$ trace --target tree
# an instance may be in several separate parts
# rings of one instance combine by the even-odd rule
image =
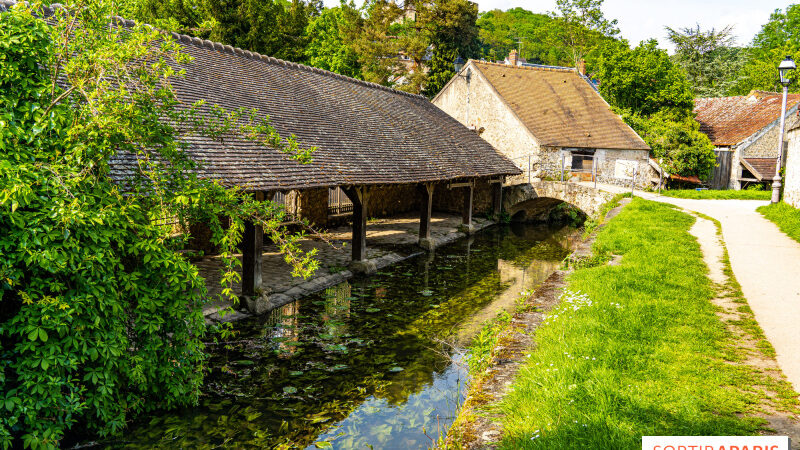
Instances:
[[[611,104],[619,108],[628,109],[640,115],[648,116],[665,109],[681,111],[685,113],[690,112],[694,107],[692,90],[684,72],[672,61],[665,50],[658,48],[656,40],[650,40],[641,44],[632,50],[622,43],[604,48],[600,60],[597,75],[600,81],[600,92]]]
[[[655,39],[642,43],[632,50],[624,43],[606,47],[601,54],[598,73],[601,94],[620,113],[623,120],[637,132],[651,148],[651,155],[662,160],[662,165],[671,173],[687,176],[694,175],[704,178],[710,174],[715,164],[714,147],[706,135],[699,131],[699,125],[694,119],[693,111],[694,99],[691,87],[684,72],[670,58],[665,50],[657,48]]]
[[[347,23],[346,36],[356,52],[364,80],[384,85],[391,85],[391,80],[395,73],[401,71],[398,60],[400,49],[390,30],[391,26],[400,18],[402,11],[395,3],[387,0],[367,0],[362,7],[363,15],[350,13],[350,17]]]
[[[430,16],[425,18],[425,25],[430,36],[430,44],[433,48],[431,64],[429,70],[425,94],[432,98],[455,75],[453,64],[455,57],[459,55],[466,59],[477,55],[479,51],[477,19],[478,15],[478,9],[477,4],[467,0],[436,0],[429,12]]]
[[[696,96],[703,97],[715,97],[728,95],[732,88],[737,82],[745,61],[745,52],[735,46],[735,41],[732,35],[733,28],[729,26],[718,31],[713,28],[707,31],[702,31],[699,24],[694,28],[684,28],[677,30],[667,27],[668,38],[675,46],[675,54],[672,59],[683,68]]]
[[[800,33],[797,28],[800,24],[800,5],[790,5],[784,11],[777,9],[772,13],[768,22],[762,26],[761,30],[754,38],[750,47],[744,50],[747,61],[741,71],[741,75],[736,81],[731,90],[732,95],[745,95],[753,89],[781,91],[777,69],[778,64],[788,55],[796,59],[800,58]],[[791,92],[800,92],[800,85],[797,72],[790,75],[794,82],[790,86]]]
[[[348,16],[343,9],[354,9],[353,5],[344,4],[340,7],[324,9],[320,15],[312,19],[306,30],[308,45],[305,50],[306,61],[312,66],[317,67],[355,78],[362,78],[358,55],[354,49],[347,40],[346,35]]]
[[[210,39],[278,58],[299,62],[303,61],[306,42],[305,30],[310,18],[317,15],[319,8],[319,3],[293,0],[289,4],[279,0],[205,0],[205,7],[208,15],[213,21],[213,26],[210,32]]]
[[[598,44],[603,41],[602,37],[613,38],[618,35],[619,31],[616,27],[617,19],[610,20],[606,19],[601,9],[604,0],[557,0],[557,11],[550,14],[561,23],[561,41],[571,52],[573,67],[577,67],[579,61],[584,58],[591,52],[597,48]]]
[[[708,137],[699,130],[699,124],[691,114],[683,114],[665,110],[647,117],[628,111],[622,111],[621,117],[640,135],[651,148],[651,153],[654,158],[659,160],[668,173],[686,176],[697,176],[701,179],[707,179],[711,174],[716,164],[716,156],[713,145]]]
[[[201,218],[208,224],[227,264],[223,293],[235,301],[229,286],[237,279],[235,252],[246,220],[262,225],[300,273],[307,274],[315,267],[310,254],[298,253],[297,238],[278,226],[285,212],[271,203],[257,202],[240,190],[225,188],[216,182],[198,178],[181,136],[193,134],[214,138],[232,133],[278,148],[301,161],[309,161],[311,149],[301,147],[291,138],[282,140],[266,121],[250,111],[227,112],[207,104],[180,105],[171,90],[170,79],[182,75],[173,68],[191,61],[168,35],[144,25],[128,27],[107,19],[119,14],[112,1],[100,0],[56,8],[46,22],[41,4],[17,4],[0,16],[0,336],[0,447],[55,448],[70,427],[106,434],[118,432],[132,416],[158,408],[172,408],[197,402],[206,357],[202,340],[207,332],[201,307],[209,298],[196,268],[175,251],[181,244],[156,219],[175,217],[183,226]],[[112,177],[112,158],[133,158],[138,168],[125,178]]]
[[[518,7],[507,11],[495,10],[481,13],[477,21],[482,56],[491,60],[501,60],[507,56],[512,49],[517,49],[528,62],[551,65],[571,65],[573,61],[571,51],[562,45],[560,29],[562,24],[556,19],[544,14],[537,14]]]

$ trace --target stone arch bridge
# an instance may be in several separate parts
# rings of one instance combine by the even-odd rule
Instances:
[[[515,221],[530,221],[545,218],[551,209],[559,203],[566,202],[576,207],[591,217],[596,215],[601,205],[613,198],[614,193],[594,188],[593,186],[573,183],[564,183],[556,181],[536,181],[534,182],[507,186],[503,188],[503,209]]]

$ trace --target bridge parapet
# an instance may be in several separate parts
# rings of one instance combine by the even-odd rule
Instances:
[[[531,183],[518,184],[504,187],[503,192],[503,208],[510,216],[530,220],[539,218],[546,214],[556,205],[562,202],[566,202],[573,205],[591,217],[595,216],[599,211],[600,206],[611,199],[616,194],[600,189],[596,189],[591,186],[573,183],[563,183],[556,181],[535,181]]]

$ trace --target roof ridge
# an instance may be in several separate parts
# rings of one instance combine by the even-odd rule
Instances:
[[[577,73],[577,69],[568,67],[556,66],[535,65],[519,66],[515,66],[502,63],[485,61],[470,59],[475,63],[476,63],[507,68],[512,69],[530,70],[539,71],[567,72]]]
[[[411,93],[375,83],[357,79],[319,68],[276,58],[207,39],[203,39],[184,34],[159,29],[149,24],[143,24],[169,35],[178,42],[195,45],[230,54],[270,63],[331,77],[361,85],[411,97],[428,100],[424,95]],[[110,18],[117,24],[131,28],[136,25],[136,21],[117,16]],[[55,9],[64,7],[59,3],[53,3],[48,6],[43,6],[45,14],[54,14]],[[25,1],[9,0],[0,0],[0,5],[11,6],[17,3],[26,3]]]

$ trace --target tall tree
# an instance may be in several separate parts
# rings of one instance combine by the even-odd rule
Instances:
[[[560,41],[561,36],[559,32],[561,25],[559,21],[545,14],[539,14],[517,7],[507,11],[493,10],[481,13],[477,21],[482,56],[491,60],[501,60],[508,55],[512,49],[517,49],[527,62],[552,65],[569,65],[573,63],[571,53]]]
[[[604,15],[601,8],[604,0],[556,0],[556,11],[551,12],[551,16],[559,20],[562,26],[561,33],[561,40],[564,46],[570,50],[574,66],[589,53],[597,49],[599,43],[603,41],[603,37],[616,37],[619,33],[616,19],[609,20]]]
[[[670,173],[685,175],[696,175],[702,178],[709,176],[715,164],[714,148],[707,136],[700,132],[692,111],[694,105],[692,88],[682,69],[672,61],[666,51],[658,48],[656,40],[648,40],[632,50],[623,42],[605,48],[600,59],[597,75],[600,80],[600,93],[621,115],[624,121],[639,134],[651,148],[651,154],[660,160]]]
[[[308,44],[305,49],[306,62],[310,65],[351,77],[362,78],[361,69],[357,53],[348,40],[346,34],[347,30],[350,26],[346,21],[351,20],[358,15],[353,4],[344,4],[338,7],[324,9],[319,16],[312,19],[306,30]]]
[[[205,0],[205,6],[208,14],[214,22],[209,38],[228,44],[283,59],[299,62],[303,60],[306,41],[305,30],[311,17],[316,16],[321,5],[317,1],[292,0],[288,2],[281,0]]]
[[[350,12],[345,33],[348,40],[358,56],[358,60],[364,80],[384,85],[390,85],[393,78],[397,72],[401,70],[398,58],[400,49],[390,29],[393,24],[401,18],[403,10],[391,0],[367,0],[362,7],[360,14],[354,16]]]
[[[614,106],[630,110],[646,116],[667,109],[688,112],[693,109],[693,92],[684,72],[670,58],[666,51],[657,47],[657,41],[651,40],[642,43],[632,50],[623,43],[606,47],[603,52],[598,69],[597,75],[600,81],[600,93]]]
[[[677,30],[667,27],[668,38],[675,46],[675,54],[672,59],[679,64],[687,74],[688,79],[696,96],[707,97],[715,97],[727,95],[736,84],[741,74],[741,70],[745,62],[745,52],[735,46],[735,40],[732,34],[733,26],[728,26],[720,30],[701,30],[699,23],[696,27]]]
[[[777,68],[780,61],[788,55],[798,60],[800,56],[800,15],[800,4],[795,4],[787,7],[784,11],[777,9],[771,15],[769,20],[754,38],[750,48],[746,49],[747,60],[742,70],[742,76],[737,80],[731,92],[742,96],[754,89],[777,91],[781,90]],[[800,77],[796,72],[791,75],[794,81],[790,86],[791,92],[800,92],[800,85],[797,81]]]
[[[467,0],[436,0],[429,10],[430,16],[425,20],[430,37],[430,44],[433,49],[425,94],[432,97],[455,75],[452,62],[458,54],[466,59],[479,55],[478,28],[476,24],[478,13],[477,4]]]

